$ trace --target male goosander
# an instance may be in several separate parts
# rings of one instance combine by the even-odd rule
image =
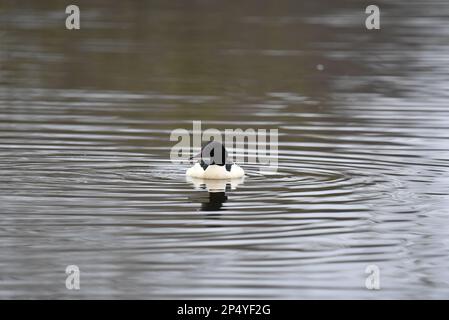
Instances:
[[[244,170],[236,164],[228,162],[228,154],[224,146],[219,141],[211,141],[202,147],[200,154],[191,158],[192,159],[198,156],[202,157],[197,163],[186,171],[186,175],[194,178],[211,179],[232,179],[244,176]]]

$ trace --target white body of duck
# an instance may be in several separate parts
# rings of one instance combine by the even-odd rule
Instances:
[[[225,192],[231,190],[236,190],[239,185],[243,184],[245,176],[239,178],[221,179],[209,179],[197,178],[186,175],[186,181],[193,184],[194,188],[198,190],[202,190],[206,189],[209,193],[220,192]]]
[[[200,164],[201,163],[197,163],[192,167],[186,170],[186,175],[194,178],[209,179],[233,179],[240,178],[244,176],[244,170],[239,166],[235,164],[225,165],[208,165],[205,170]]]

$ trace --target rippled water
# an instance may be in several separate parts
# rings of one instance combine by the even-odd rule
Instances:
[[[0,290],[0,298],[445,298],[449,295],[449,198],[449,90],[449,4],[442,1],[377,2],[381,8],[381,30],[368,32],[364,27],[364,4],[348,0],[343,7],[327,0],[310,3],[250,1],[239,5],[224,2],[118,3],[112,8],[108,1],[81,2],[81,31],[64,30],[65,10],[56,0],[17,5],[7,1],[0,5]],[[212,193],[184,178],[185,166],[170,163],[170,132],[177,128],[191,129],[193,120],[203,120],[203,128],[275,128],[279,130],[279,174],[261,175],[256,163],[243,164],[248,176],[225,193]],[[81,291],[65,289],[66,265],[76,264],[81,269]],[[365,267],[375,264],[381,269],[380,291],[365,289]]]

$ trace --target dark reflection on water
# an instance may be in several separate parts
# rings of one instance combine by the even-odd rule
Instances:
[[[210,192],[206,191],[193,195],[188,199],[193,203],[197,203],[201,204],[201,211],[217,211],[221,210],[223,205],[228,199],[226,192]]]
[[[0,9],[0,298],[447,298],[449,291],[448,191],[449,153],[448,91],[449,83],[448,3],[441,1],[377,1],[382,11],[380,32],[369,32],[364,29],[365,3],[350,1],[253,1],[236,4],[226,1],[123,1],[76,1],[81,9],[81,31],[65,30],[65,8],[57,1],[2,1]],[[246,181],[217,192],[217,187],[186,182],[183,166],[169,162],[170,132],[177,128],[191,129],[193,120],[203,120],[203,128],[279,129],[279,174],[263,175],[254,163],[244,165]],[[65,288],[65,268],[74,263],[81,269],[81,291],[73,292]],[[381,291],[365,289],[365,268],[372,263],[381,269]]]
[[[201,203],[201,211],[216,211],[223,210],[223,205],[228,199],[228,194],[244,183],[244,177],[236,179],[226,180],[211,180],[186,177],[186,181],[191,183],[197,190],[203,190],[203,192],[196,193],[189,198],[192,203]]]
[[[201,211],[217,211],[221,209],[223,205],[223,203],[227,201],[228,199],[227,195],[223,192],[208,192],[208,199],[204,202],[202,202],[201,209]]]

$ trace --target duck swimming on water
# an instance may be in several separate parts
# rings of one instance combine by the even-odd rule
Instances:
[[[201,152],[197,155],[189,159],[192,159],[200,156],[200,160],[193,166],[186,171],[186,175],[194,178],[211,179],[230,179],[239,178],[244,176],[244,170],[236,164],[228,161],[228,154],[223,144],[217,141],[211,141],[202,147]]]

